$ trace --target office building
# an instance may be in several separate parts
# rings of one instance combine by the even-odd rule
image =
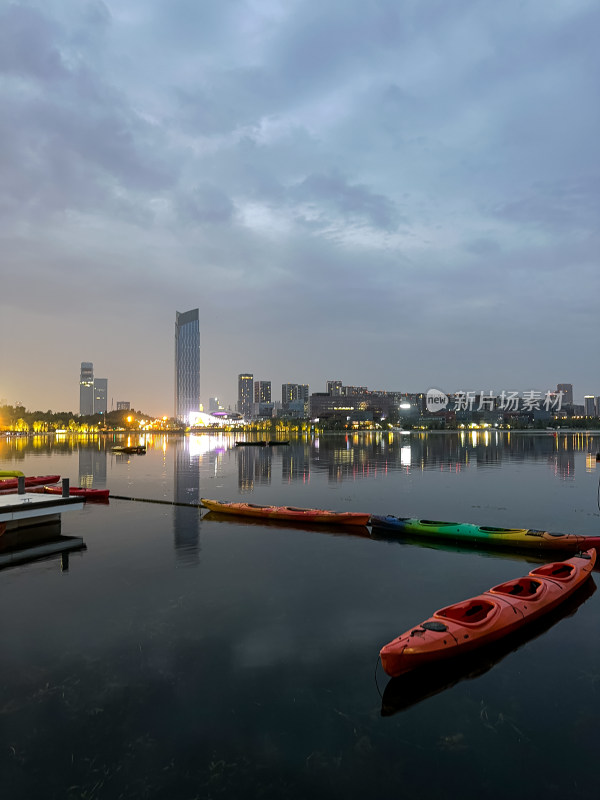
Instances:
[[[331,395],[338,396],[342,394],[342,382],[338,380],[328,380],[326,383],[326,392]]]
[[[93,362],[81,362],[80,373],[80,395],[79,412],[82,417],[94,414],[94,387],[93,366]]]
[[[238,394],[237,411],[248,420],[252,415],[253,401],[253,373],[242,373],[238,375]]]
[[[101,414],[105,415],[107,412],[107,384],[108,382],[106,378],[95,378],[93,383],[94,407],[93,414]]]
[[[297,418],[307,417],[309,413],[309,384],[297,384],[287,383],[282,385],[281,408],[283,414]]]
[[[130,409],[130,401],[117,401],[116,406],[116,410],[119,411],[129,411]]]
[[[254,381],[254,403],[271,403],[271,381]]]
[[[569,383],[557,384],[557,393],[562,393],[562,406],[569,406],[573,405],[573,385]]]
[[[596,397],[588,395],[584,397],[584,415],[587,417],[596,417]]]
[[[199,308],[184,312],[176,312],[175,333],[175,415],[176,419],[182,422],[188,422],[190,413],[197,413],[200,408],[200,351]]]

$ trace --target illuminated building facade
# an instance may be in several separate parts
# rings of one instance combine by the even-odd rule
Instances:
[[[80,395],[79,412],[81,416],[93,415],[94,411],[94,387],[93,366],[93,362],[81,362],[80,375]]]
[[[248,419],[252,416],[253,394],[253,373],[242,373],[238,375],[238,396],[237,411],[244,417]]]
[[[297,384],[287,383],[282,385],[282,393],[281,397],[282,409],[282,414],[298,418],[307,417],[309,413],[309,384]]]
[[[326,392],[331,395],[337,396],[342,394],[342,382],[338,380],[328,380],[326,383]]]
[[[188,422],[190,413],[198,412],[200,408],[200,349],[199,308],[184,312],[176,312],[175,333],[175,417],[182,422]]]
[[[254,381],[254,403],[271,403],[271,381]]]

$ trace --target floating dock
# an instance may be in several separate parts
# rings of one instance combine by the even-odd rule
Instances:
[[[30,527],[50,523],[59,520],[62,513],[73,510],[82,510],[85,501],[80,497],[63,497],[33,494],[28,494],[3,495],[0,499],[0,534],[24,527]]]

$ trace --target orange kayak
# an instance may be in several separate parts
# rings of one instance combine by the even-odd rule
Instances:
[[[202,505],[211,511],[229,514],[272,520],[283,520],[293,522],[301,522],[367,526],[371,514],[355,512],[339,512],[316,509],[299,508],[287,506],[271,506],[237,502],[223,502],[201,498]]]
[[[596,550],[592,549],[561,562],[555,562],[538,567],[530,571],[527,576],[498,585],[480,595],[437,611],[427,620],[396,638],[381,649],[380,656],[383,668],[388,675],[396,677],[425,664],[467,653],[500,639],[555,608],[577,590],[590,576],[596,560]]]

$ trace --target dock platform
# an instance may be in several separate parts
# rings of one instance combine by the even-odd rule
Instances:
[[[80,497],[64,497],[32,494],[31,493],[5,495],[0,498],[0,535],[5,531],[11,531],[19,528],[45,524],[59,520],[62,513],[73,510],[82,510],[85,501]]]

